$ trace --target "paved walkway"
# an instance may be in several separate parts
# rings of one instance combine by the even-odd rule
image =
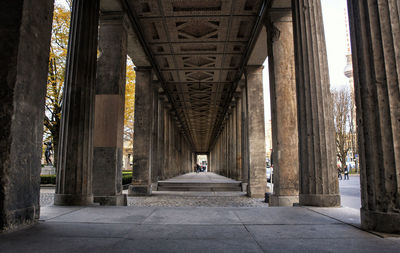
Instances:
[[[62,207],[52,206],[54,189],[41,189],[41,201],[42,205],[40,223],[30,228],[13,233],[0,235],[0,252],[154,252],[231,252],[354,252],[400,252],[400,238],[365,232],[359,229],[360,223],[359,209],[347,207],[337,208],[289,207],[270,207],[260,199],[250,199],[240,192],[156,192],[150,197],[128,197],[129,207]],[[185,180],[193,182],[225,181],[229,179],[210,173],[191,173],[170,180]],[[351,188],[358,183],[354,182],[341,182],[341,186],[352,184]],[[48,207],[42,204],[47,201]]]
[[[210,208],[198,207],[184,208],[112,207],[42,207],[41,223],[31,228],[9,234],[0,235],[1,253],[28,252],[39,252],[43,253],[52,252],[97,252],[188,252],[192,253],[201,252],[233,252],[342,252],[399,252],[400,244],[399,238],[381,238],[373,234],[365,232],[320,213],[316,210],[300,207],[278,208]]]
[[[358,175],[350,175],[349,180],[339,180],[339,185],[341,197],[341,204],[346,207],[358,209],[358,211],[361,207],[361,203],[360,182],[360,176]]]

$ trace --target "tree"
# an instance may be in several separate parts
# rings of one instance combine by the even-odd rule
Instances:
[[[341,164],[342,169],[346,165],[346,161],[347,155],[351,147],[350,142],[351,144],[351,135],[349,131],[350,127],[350,118],[351,106],[352,102],[349,90],[346,88],[341,88],[343,89],[333,90],[334,115],[335,131],[337,152],[337,156]]]
[[[130,59],[128,58],[127,70],[126,77],[125,103],[124,126],[124,142],[128,142],[130,147],[133,147],[134,121],[135,89],[135,85],[136,73],[135,73],[133,64],[132,64]]]
[[[66,62],[68,43],[71,11],[62,4],[58,2],[54,8],[53,25],[50,49],[49,65],[45,109],[44,128],[45,134],[44,141],[52,141],[54,154],[53,159],[53,163],[56,164],[59,139],[61,117],[62,105],[62,97]],[[70,7],[70,1],[65,3]]]

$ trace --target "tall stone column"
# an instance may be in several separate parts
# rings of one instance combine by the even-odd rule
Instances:
[[[0,1],[0,8],[0,127],[0,231],[14,230],[36,222],[39,218],[40,174],[42,151],[43,123],[46,89],[53,8],[53,0],[21,0],[17,1]]]
[[[164,175],[164,169],[163,165],[164,157],[164,148],[165,150],[164,141],[164,108],[163,104],[159,98],[158,103],[158,142],[157,146],[158,150],[158,168],[159,166],[158,173],[158,177],[160,180],[163,179]]]
[[[311,1],[309,0],[293,0],[293,15],[296,73],[296,83],[298,114],[300,174],[300,192],[299,201],[301,205],[322,206],[340,206],[340,199],[336,167],[336,150],[334,137],[335,133],[333,119],[333,109],[329,81],[329,76],[326,49],[321,6],[320,0]]]
[[[165,179],[169,177],[169,133],[169,108],[167,103],[165,104],[164,115],[164,148],[163,163],[163,167],[164,175],[163,179]]]
[[[239,181],[243,180],[242,157],[242,113],[241,109],[242,107],[242,101],[240,98],[240,94],[237,94],[236,97],[237,102],[236,111],[236,117],[237,115],[236,122],[236,134],[235,138],[236,142],[236,166],[238,175],[238,179]]]
[[[242,119],[240,123],[242,127],[241,128],[241,136],[242,148],[241,146],[242,154],[242,182],[243,188],[247,188],[248,187],[244,184],[248,184],[249,180],[249,156],[248,141],[249,143],[248,136],[248,120],[247,107],[248,107],[247,103],[246,82],[245,80],[241,80],[239,84],[240,84],[241,90],[241,102],[242,100],[241,106],[242,104],[241,111],[241,119]]]
[[[232,129],[230,137],[231,141],[231,149],[230,156],[231,164],[233,172],[232,178],[236,180],[238,180],[238,174],[236,160],[236,129],[237,131],[236,124],[237,119],[236,114],[236,107],[235,100],[232,108],[231,121],[231,129]]]
[[[63,108],[61,122],[57,170],[57,185],[54,200],[54,205],[87,205],[93,203],[92,184],[93,142],[95,85],[96,79],[97,45],[98,35],[99,5],[99,0],[74,0],[72,6],[72,12],[68,50],[66,75],[65,76]]]
[[[93,143],[94,147],[93,162],[93,189],[94,201],[103,205],[127,205],[126,196],[122,194],[122,172],[124,117],[126,76],[127,44],[126,20],[123,13],[102,13],[100,18],[99,45],[100,56],[98,60],[95,105],[95,114],[94,137]]]
[[[373,0],[360,1],[348,0],[350,21],[355,87],[358,129],[361,181],[361,226],[366,229],[390,233],[400,233],[400,66],[400,5],[399,1],[383,0],[379,1]]]
[[[152,171],[151,172],[153,186],[157,187],[156,184],[158,180],[159,169],[158,162],[158,123],[159,125],[158,118],[158,111],[159,113],[158,104],[158,90],[157,92],[155,88],[153,91],[153,119],[152,132],[152,136],[151,141],[152,139],[151,148],[151,167]]]
[[[134,141],[133,156],[133,175],[132,182],[129,188],[128,194],[131,196],[136,196],[151,195],[152,191],[151,173],[152,169],[152,141],[154,110],[154,94],[152,85],[153,77],[151,67],[136,67],[135,105]]]
[[[263,88],[263,81],[262,76],[263,66],[247,66],[246,70],[247,80],[247,86],[246,90],[247,96],[247,108],[248,118],[247,122],[248,126],[248,139],[249,161],[249,175],[248,196],[258,198],[265,196],[267,182],[266,181],[265,156],[265,134]]]
[[[273,180],[273,195],[271,195],[269,203],[272,206],[291,206],[299,201],[299,177],[298,134],[297,116],[296,85],[295,69],[293,35],[292,14],[279,12],[279,14],[272,15],[273,21],[268,22],[268,51],[269,67],[271,108],[272,122],[272,141],[274,153]]]

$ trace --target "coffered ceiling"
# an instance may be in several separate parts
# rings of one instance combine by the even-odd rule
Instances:
[[[258,0],[129,0],[129,5],[143,32],[143,36],[146,46],[151,52],[153,58],[170,99],[182,124],[182,128],[194,146],[193,150],[197,152],[207,152],[221,124],[220,118],[223,117],[231,100],[240,69],[249,46],[249,41],[254,32],[255,26],[263,1]]]

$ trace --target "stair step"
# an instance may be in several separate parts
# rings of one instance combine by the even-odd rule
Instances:
[[[229,183],[206,183],[174,182],[162,182],[162,181],[158,183],[157,191],[201,191],[205,192],[220,191],[241,191],[242,189],[241,184],[240,182],[236,183],[237,182]]]

